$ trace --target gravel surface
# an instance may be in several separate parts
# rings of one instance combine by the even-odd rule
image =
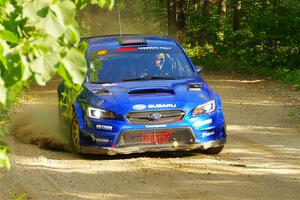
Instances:
[[[206,72],[203,76],[210,86],[221,94],[227,124],[228,142],[221,154],[216,156],[207,156],[197,152],[157,153],[150,153],[119,156],[79,156],[67,152],[66,140],[58,130],[57,125],[57,105],[56,88],[57,80],[52,81],[47,87],[34,87],[31,92],[31,98],[24,100],[24,105],[16,110],[14,116],[17,116],[12,131],[13,135],[5,138],[10,147],[12,167],[9,171],[0,169],[0,200],[14,199],[20,195],[26,194],[25,199],[41,200],[60,199],[66,200],[123,199],[175,199],[244,200],[260,199],[269,200],[286,199],[300,199],[300,151],[299,147],[300,137],[300,93],[287,86],[257,77],[217,72]]]

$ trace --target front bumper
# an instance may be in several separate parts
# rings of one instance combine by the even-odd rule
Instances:
[[[226,138],[223,139],[215,140],[199,143],[198,144],[192,143],[174,143],[151,145],[144,145],[129,147],[115,148],[111,148],[92,146],[82,146],[80,152],[86,154],[105,154],[109,155],[124,154],[136,153],[151,152],[173,151],[190,151],[196,149],[207,149],[213,147],[217,147],[225,144],[226,142]]]
[[[222,111],[218,111],[210,115],[204,115],[200,117],[190,118],[186,118],[186,119],[176,123],[161,124],[155,125],[142,125],[129,124],[120,120],[89,120],[81,129],[81,153],[92,154],[108,154],[110,155],[148,152],[169,151],[189,151],[195,149],[207,149],[211,147],[217,147],[225,144],[227,135],[226,132],[226,126],[224,121]],[[140,132],[142,136],[137,137],[142,141],[136,143],[122,143],[122,134],[125,132],[133,132],[129,138],[132,136],[136,139],[135,132],[138,136]],[[174,134],[176,129],[189,129],[192,134],[192,138],[181,138],[180,133]],[[168,130],[173,130],[172,138],[166,139],[168,136]],[[157,135],[155,137],[150,137],[153,133],[149,133],[149,131],[154,131]],[[96,130],[97,125],[102,130]],[[150,139],[151,144],[149,144],[147,139]]]

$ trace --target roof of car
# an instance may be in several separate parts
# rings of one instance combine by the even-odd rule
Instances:
[[[172,46],[176,45],[176,42],[172,39],[168,37],[155,35],[149,35],[129,34],[124,34],[122,35],[106,35],[96,36],[81,38],[81,41],[86,41],[89,45],[89,50],[96,50],[102,48],[118,48],[122,46],[130,45],[138,45],[157,46]],[[133,41],[132,44],[128,43],[122,45],[122,41]]]

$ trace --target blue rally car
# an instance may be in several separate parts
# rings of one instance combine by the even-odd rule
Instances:
[[[217,154],[221,152],[226,141],[226,128],[221,103],[220,96],[211,89],[198,74],[202,67],[195,67],[180,45],[174,40],[167,37],[140,35],[126,35],[120,36],[112,35],[87,38],[82,39],[79,48],[86,55],[87,71],[85,82],[81,85],[68,85],[62,81],[58,87],[59,111],[59,120],[64,120],[70,124],[68,133],[72,149],[77,153],[104,154],[122,154],[139,152],[172,151],[199,149],[208,154]]]

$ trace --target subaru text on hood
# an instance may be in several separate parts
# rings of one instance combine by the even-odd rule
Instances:
[[[120,154],[151,151],[174,151],[200,149],[209,154],[217,154],[221,152],[226,141],[226,131],[220,96],[212,90],[208,86],[199,75],[195,67],[180,45],[174,40],[166,37],[138,35],[126,35],[124,36],[101,36],[82,39],[79,48],[86,55],[87,71],[85,82],[81,85],[69,85],[62,81],[58,87],[59,111],[59,119],[65,124],[70,124],[68,133],[72,150],[79,153],[106,154]]]

